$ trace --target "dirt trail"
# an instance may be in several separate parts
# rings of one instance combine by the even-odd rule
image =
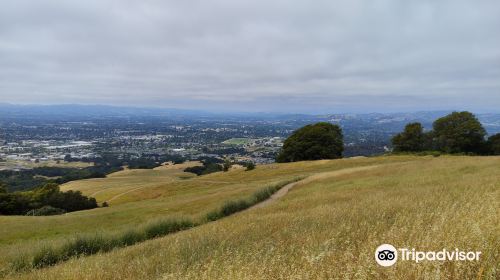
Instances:
[[[107,201],[109,202],[122,196],[131,192],[133,192],[137,190],[142,189],[148,186],[142,186],[144,187],[140,187],[127,191],[120,194],[116,195],[108,200]]]
[[[276,200],[284,196],[294,187],[299,184],[305,184],[314,181],[348,174],[357,172],[362,171],[371,170],[382,165],[371,165],[373,166],[368,166],[348,168],[339,170],[319,173],[308,177],[299,181],[288,184],[283,187],[266,200],[252,206],[248,210],[256,208],[261,208],[267,206]]]

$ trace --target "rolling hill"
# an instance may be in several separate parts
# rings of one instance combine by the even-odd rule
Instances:
[[[104,178],[68,183],[62,189],[76,189],[96,196],[100,202],[109,200],[110,207],[46,217],[0,217],[0,261],[3,277],[17,279],[329,279],[378,279],[386,277],[397,279],[437,278],[444,279],[496,279],[500,272],[500,157],[464,157],[454,156],[430,157],[391,156],[385,157],[328,160],[259,166],[254,171],[234,170],[197,177],[166,167],[155,170],[126,170]],[[78,234],[112,234],[139,226],[157,218],[180,217],[199,219],[229,200],[247,198],[264,186],[288,181],[302,177],[286,195],[261,207],[249,209],[216,221],[200,224],[190,229],[108,252],[69,260],[47,268],[15,272],[15,262],[22,256],[30,256],[41,246],[55,246]],[[422,250],[459,249],[482,252],[482,257],[478,262],[430,261],[418,263],[403,260],[390,268],[379,267],[374,259],[375,248],[384,243]]]

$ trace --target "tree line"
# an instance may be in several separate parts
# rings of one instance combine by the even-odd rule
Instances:
[[[411,153],[430,151],[434,151],[451,154],[488,155],[500,155],[500,134],[491,135],[488,139],[486,131],[475,115],[466,111],[461,112],[454,112],[448,115],[438,119],[434,122],[432,130],[425,132],[421,123],[416,122],[407,124],[403,132],[396,135],[392,138],[393,151],[396,153],[405,152],[413,152]]]
[[[90,198],[82,195],[80,191],[73,191],[61,192],[59,186],[53,183],[49,183],[29,191],[8,193],[6,187],[0,184],[0,215],[49,215],[95,208],[98,206],[95,198]]]

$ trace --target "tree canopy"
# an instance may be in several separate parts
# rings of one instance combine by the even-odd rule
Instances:
[[[431,150],[447,153],[491,154],[491,149],[497,144],[500,154],[500,135],[498,139],[493,138],[486,144],[485,137],[487,133],[477,118],[471,112],[455,112],[438,119],[433,124],[433,130],[426,133],[424,133],[421,123],[411,123],[406,126],[404,131],[394,136],[392,140],[393,147],[395,152],[417,152]]]
[[[454,112],[435,121],[433,125],[433,138],[436,148],[440,151],[448,153],[481,153],[484,148],[486,132],[485,130],[479,121],[472,113],[463,111],[465,112]]]
[[[0,190],[0,215],[23,215],[31,210],[40,209],[46,206],[63,210],[67,212],[96,208],[97,204],[95,199],[84,196],[78,191],[73,191],[61,192],[57,184],[49,183],[30,191],[20,192],[14,192],[10,193]],[[42,213],[45,211],[37,211]]]
[[[491,154],[494,155],[500,155],[500,133],[498,134],[493,135],[488,139],[487,143],[487,147]]]
[[[307,125],[297,130],[288,138],[285,141],[282,149],[278,155],[276,161],[279,162],[291,162],[307,160],[334,159],[342,157],[342,153],[344,149],[342,129],[338,125],[334,125],[326,122],[319,122],[319,123]]]
[[[392,138],[392,142],[394,149],[394,151],[398,152],[405,151],[416,152],[423,151],[426,147],[426,135],[423,130],[423,126],[420,123],[416,122],[407,124],[403,132],[398,134]]]

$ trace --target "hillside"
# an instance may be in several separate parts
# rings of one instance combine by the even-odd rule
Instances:
[[[111,207],[71,213],[63,216],[43,217],[0,217],[0,259],[6,278],[35,279],[271,279],[378,278],[387,277],[404,279],[425,278],[465,279],[476,278],[495,279],[500,274],[500,184],[500,157],[393,157],[363,158],[265,165],[249,172],[239,170],[196,177],[171,169],[130,171],[114,174],[107,178],[75,182],[63,187],[70,189],[79,189],[88,194],[93,194],[102,201],[124,194],[110,202]],[[159,217],[187,216],[197,218],[218,207],[226,200],[247,197],[263,186],[292,179],[298,176],[307,177],[300,181],[284,196],[260,208],[250,209],[217,221],[201,225],[191,229],[109,252],[70,260],[45,269],[14,273],[8,269],[10,262],[19,255],[32,253],[35,247],[57,244],[76,234],[102,232],[108,234],[133,227]],[[389,269],[378,266],[373,257],[375,248],[384,243],[423,250],[435,250],[460,248],[469,251],[481,251],[484,257],[477,262],[402,262]]]

